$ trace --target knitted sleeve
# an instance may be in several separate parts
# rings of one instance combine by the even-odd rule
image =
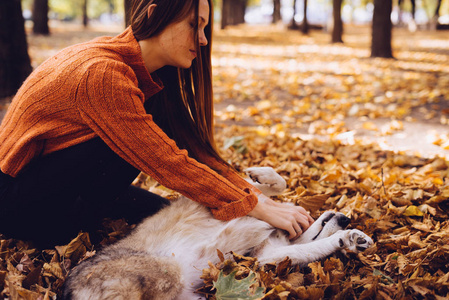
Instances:
[[[215,170],[217,170],[221,175],[241,189],[248,189],[252,191],[257,196],[262,193],[262,192],[248,182],[239,174],[231,167],[220,161],[216,158],[201,149],[197,148],[196,151],[200,155],[199,159],[204,163]]]
[[[205,165],[189,157],[187,151],[179,149],[175,143],[153,122],[152,116],[146,113],[143,105],[144,101],[144,95],[138,87],[138,82],[133,72],[126,64],[115,61],[105,61],[92,66],[84,75],[78,88],[76,103],[81,118],[107,145],[121,157],[140,170],[148,174],[163,185],[184,195],[189,198],[210,208],[213,214],[217,219],[226,220],[246,215],[252,210],[257,203],[257,196],[248,188],[243,189],[237,186]]]

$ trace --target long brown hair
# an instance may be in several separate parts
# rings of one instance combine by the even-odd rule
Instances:
[[[214,137],[211,53],[213,18],[213,12],[212,1],[208,0],[209,4],[209,22],[205,29],[205,35],[209,44],[200,47],[197,34],[198,30],[198,14],[199,0],[137,0],[134,4],[131,19],[131,24],[134,35],[137,40],[147,39],[160,33],[168,24],[181,21],[194,11],[195,15],[194,21],[196,34],[195,38],[197,45],[197,58],[192,62],[192,66],[188,69],[184,69],[166,66],[155,72],[164,84],[164,89],[146,102],[147,112],[151,113],[156,124],[161,127],[167,135],[174,139],[179,147],[188,150],[189,155],[201,161],[200,154],[206,152],[224,162],[217,150]],[[148,8],[152,3],[157,5],[149,19],[147,14]]]

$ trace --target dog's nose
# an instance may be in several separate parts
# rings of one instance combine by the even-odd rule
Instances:
[[[350,221],[350,219],[344,215],[339,215],[337,220],[338,224],[341,228],[345,228],[349,225]]]

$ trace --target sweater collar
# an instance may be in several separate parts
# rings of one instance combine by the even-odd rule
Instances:
[[[163,89],[163,83],[155,73],[150,74],[146,68],[142,55],[139,43],[134,36],[131,26],[128,26],[125,31],[116,37],[120,41],[130,46],[128,51],[126,51],[123,55],[126,64],[130,66],[136,74],[140,88],[144,94],[146,100]]]

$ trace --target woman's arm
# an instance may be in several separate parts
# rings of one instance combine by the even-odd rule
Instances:
[[[103,140],[111,149],[128,162],[140,170],[148,174],[161,184],[184,195],[189,198],[208,207],[217,219],[227,220],[246,215],[252,210],[257,203],[257,197],[249,188],[243,189],[239,187],[207,166],[189,157],[187,151],[179,149],[174,141],[167,136],[154,122],[151,115],[147,114],[144,108],[144,96],[133,73],[125,63],[104,61],[86,74],[80,85],[76,104],[81,118],[89,128]]]

